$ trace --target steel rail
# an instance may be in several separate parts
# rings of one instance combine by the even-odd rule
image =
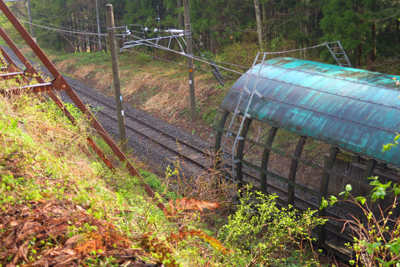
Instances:
[[[126,125],[127,129],[140,135],[148,139],[171,152],[183,158],[193,164],[201,168],[206,169],[206,166],[190,158],[157,140],[139,131],[128,125]],[[204,155],[213,158],[213,156],[165,132],[141,120],[130,115],[125,113],[126,117],[139,123],[157,132],[162,134],[167,137],[176,140],[183,145],[191,148]],[[337,238],[342,239],[347,241],[351,241],[349,233],[345,232],[339,234],[334,230],[339,231],[342,229],[340,227],[328,222],[326,230],[331,235]],[[79,93],[86,97],[98,102],[110,109],[115,110],[115,107],[75,87],[72,88]],[[299,196],[294,196],[295,201],[300,202],[302,206],[307,206],[318,210],[318,204],[313,203],[309,200],[304,199]],[[251,181],[261,182],[261,179],[250,174],[246,172],[242,172],[245,178],[243,182],[247,184]],[[268,188],[270,188],[272,192],[276,192],[280,194],[287,195],[286,191],[280,188],[275,185],[268,183]],[[117,121],[117,119],[106,113],[101,111],[99,111],[102,115],[114,121]],[[288,205],[288,202],[282,199],[279,199],[279,204],[283,207]],[[335,249],[335,253],[338,254],[343,258],[347,258],[348,256]],[[338,217],[333,213],[327,210],[327,215],[333,218]],[[256,187],[252,187],[256,190],[260,189]],[[249,163],[246,161],[242,160],[243,163]],[[301,211],[303,209],[296,207]],[[333,249],[335,248],[328,247],[326,248]],[[322,243],[318,245],[323,246]]]
[[[184,145],[189,147],[197,151],[205,156],[212,157],[212,155],[194,146],[171,135],[141,120],[126,113],[125,112],[125,117],[131,119],[140,123],[151,129],[160,133],[167,136],[167,137],[178,140],[178,141]],[[116,110],[115,107],[97,98],[90,95],[75,87],[73,87],[75,91],[76,91],[110,108]]]
[[[158,133],[162,134],[168,138],[176,140],[181,145],[185,146],[195,151],[199,154],[201,154],[206,157],[214,157],[206,152],[189,144],[188,143],[177,138],[145,122],[126,113],[125,112],[125,117],[137,122],[152,130],[156,131]],[[155,139],[128,125],[126,125],[126,128],[144,137],[149,139],[153,142],[166,149],[184,158],[191,163],[202,168],[207,169],[207,166],[195,161],[182,153],[173,149],[159,141]],[[113,110],[116,110],[115,107],[103,101],[84,92],[80,90],[73,86],[73,89],[86,97],[90,98]],[[107,113],[101,111],[98,112],[103,115],[113,120],[118,120]]]
[[[148,196],[157,201],[156,205],[161,209],[165,210],[164,204],[156,199],[156,195],[144,179],[117,145],[87,108],[78,96],[72,89],[52,63],[22,25],[17,18],[3,1],[0,1],[0,9],[28,45],[55,79],[53,82],[54,88],[65,91],[78,108],[87,118],[97,132],[107,144],[114,153],[125,166],[132,176],[135,176],[139,178],[139,183],[144,189],[148,195]],[[20,59],[27,67],[26,73],[37,74],[36,70],[31,65],[31,68],[28,67],[29,63],[5,32],[3,30],[1,35],[8,45],[13,46],[13,50]],[[62,102],[51,92],[48,94],[64,113],[69,113],[70,117],[66,114],[73,124],[75,120],[62,104]],[[100,151],[93,142],[91,144],[96,152]],[[36,77],[37,81],[43,84],[43,81],[39,81],[41,77]]]
[[[126,113],[125,114],[126,118],[128,118],[138,122],[149,128],[153,129],[155,131],[164,135],[168,138],[174,139],[183,145],[188,147],[202,154],[207,157],[214,158],[214,156],[199,149],[159,129],[145,122]],[[127,125],[126,127],[144,137],[149,139],[170,151],[178,155],[182,156],[186,158],[184,155],[167,146],[159,141],[154,139]],[[74,90],[87,97],[104,105],[111,109],[116,110],[113,106],[85,92],[75,87],[73,87]],[[243,172],[244,176],[248,178],[251,181],[261,182],[261,179],[252,175],[246,172]],[[312,206],[310,207],[318,208],[318,205],[314,203],[308,201],[296,196],[296,200],[300,200],[304,204]],[[269,187],[283,194],[287,194],[288,193],[279,188],[269,183],[268,184]],[[101,111],[98,112],[110,118],[115,121],[118,120],[108,114]],[[191,159],[189,159],[190,162],[198,166],[205,166]],[[300,187],[300,190],[304,191],[311,190],[304,187]],[[241,161],[246,165],[251,163],[242,159]],[[287,184],[289,183],[286,178],[283,182]],[[330,216],[336,216],[332,213],[328,212]],[[314,196],[316,192],[312,191],[312,193]],[[294,157],[298,160],[300,158]],[[292,185],[297,185],[296,183]],[[284,177],[281,178],[284,179]]]
[[[180,152],[173,149],[159,141],[154,138],[150,137],[150,136],[143,133],[126,124],[125,127],[129,130],[138,134],[141,136],[151,140],[151,141],[164,148],[183,158],[193,164],[204,169],[206,169],[208,168],[204,165],[192,159]],[[117,119],[110,115],[102,111],[99,111],[102,115],[107,117],[115,121],[117,121]]]

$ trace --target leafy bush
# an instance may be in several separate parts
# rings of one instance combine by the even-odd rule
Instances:
[[[346,201],[356,205],[360,208],[365,217],[361,218],[351,215],[352,219],[345,221],[345,227],[352,230],[353,243],[345,244],[356,253],[356,259],[350,261],[350,264],[358,266],[400,266],[400,217],[393,218],[393,212],[397,204],[397,197],[400,193],[400,185],[389,182],[384,184],[378,181],[378,176],[368,178],[373,181],[369,184],[373,187],[371,196],[366,197],[360,196],[354,196],[350,193],[353,187],[349,184],[346,186],[345,191],[338,195],[345,195],[342,201]],[[381,208],[377,201],[388,197],[393,199],[392,205],[385,209]],[[333,205],[339,201],[337,197],[331,196],[328,201],[323,199],[321,204],[321,208],[325,208],[329,205]],[[379,212],[373,212],[375,204],[378,208]]]
[[[345,190],[338,195],[343,196],[343,200],[338,200],[336,196],[331,196],[328,200],[322,199],[321,208],[325,208],[329,205],[333,205],[339,201],[347,201],[357,206],[365,216],[361,218],[351,215],[352,219],[345,221],[345,227],[352,230],[353,243],[345,244],[355,252],[356,258],[349,263],[358,266],[400,266],[400,217],[394,218],[393,215],[398,203],[397,198],[400,193],[400,184],[392,184],[392,182],[382,183],[378,180],[378,176],[368,178],[372,180],[369,184],[373,187],[370,196],[355,196],[351,194],[352,188],[350,184],[346,185]],[[397,146],[400,135],[397,135],[394,139],[394,143],[389,143],[383,146],[383,152],[387,151]],[[383,200],[390,198],[391,205],[383,208],[379,205],[379,200]]]
[[[138,64],[144,64],[149,62],[153,59],[150,56],[142,53],[141,54],[137,54],[135,60]]]
[[[306,243],[311,244],[312,239],[311,234],[312,229],[318,225],[324,224],[326,220],[314,216],[316,211],[308,210],[302,213],[295,210],[290,206],[289,209],[277,207],[277,194],[265,195],[259,192],[252,192],[251,187],[247,187],[245,191],[238,191],[243,195],[235,213],[229,217],[229,221],[221,230],[220,236],[224,241],[226,247],[235,251],[226,261],[232,261],[233,266],[243,266],[266,265],[270,263],[272,258],[272,254],[283,249],[288,245],[294,243],[300,245],[299,256],[301,263],[304,257],[302,247]]]

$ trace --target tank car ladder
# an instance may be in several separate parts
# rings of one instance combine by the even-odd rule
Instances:
[[[259,60],[260,52],[258,52],[254,61],[252,67],[248,72],[248,75],[245,82],[243,90],[241,90],[236,107],[234,111],[228,128],[226,133],[222,147],[223,157],[223,165],[226,167],[223,169],[228,169],[229,163],[227,162],[231,162],[232,173],[230,178],[227,174],[226,178],[236,183],[235,170],[236,164],[240,162],[240,159],[235,159],[235,149],[238,141],[245,139],[241,134],[243,127],[246,118],[250,118],[248,111],[255,95],[260,98],[264,97],[256,90],[257,86],[260,76],[263,65],[266,55],[264,52],[261,60]],[[251,77],[253,68],[259,63],[261,63],[254,86],[250,91],[247,85]],[[232,154],[228,154],[229,147],[227,147],[229,142],[232,144],[231,153]],[[235,122],[235,120],[240,120],[240,123]],[[240,119],[240,114],[243,114],[241,120]],[[247,94],[249,100],[245,99]],[[244,103],[244,107],[240,106]]]
[[[329,42],[325,44],[339,65],[342,66],[352,67],[350,62],[339,40],[335,42]],[[336,43],[336,47],[335,45]]]

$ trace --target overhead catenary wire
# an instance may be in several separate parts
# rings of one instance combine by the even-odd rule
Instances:
[[[78,31],[73,29],[67,28],[69,30],[64,29],[60,29],[49,27],[35,23],[31,23],[22,19],[18,18],[21,22],[31,25],[49,30],[55,31],[68,33],[85,35],[102,36],[108,36],[108,34],[101,34],[95,33],[88,31]],[[115,34],[118,36],[129,36],[126,34]],[[58,26],[61,27],[63,26]]]
[[[164,61],[172,63],[183,66],[186,66],[186,64],[181,63],[165,59],[149,55],[139,52],[131,50],[125,50],[125,51],[138,54],[145,55],[155,59]],[[82,40],[91,42],[92,43],[97,44],[97,42],[86,38],[87,37],[82,37],[74,35],[70,33],[64,32],[58,32],[75,38],[83,39]],[[199,67],[197,67],[195,68],[203,71],[212,73],[212,71]],[[231,78],[235,78],[235,77],[228,75],[227,76]],[[47,30],[51,30],[46,27],[45,29]],[[53,30],[51,31],[55,31],[57,32],[59,31]],[[117,38],[121,40],[123,38]],[[107,46],[109,45],[107,44],[106,44]]]
[[[195,56],[176,51],[172,49],[162,46],[158,45],[157,43],[153,43],[143,38],[137,37],[139,36],[129,35],[130,37],[135,38],[143,42],[145,42],[156,48],[178,54],[185,57],[194,59],[195,60],[212,66],[216,66],[219,68],[236,74],[243,75],[244,73],[233,70],[220,65],[214,64]],[[75,31],[58,29],[41,25],[34,23],[30,23],[21,19],[18,19],[22,22],[31,25],[54,31],[58,32],[74,34],[88,35],[99,36],[99,35],[104,36],[108,36],[108,34],[101,34],[90,32]],[[275,52],[262,52],[268,54],[280,54],[292,52],[303,51],[301,50],[311,49],[327,45],[325,43],[313,46],[299,49],[283,51]],[[126,34],[117,34],[117,36],[129,36]],[[122,48],[121,51],[129,51]],[[238,67],[244,67],[246,66],[237,65]],[[232,65],[236,65],[232,63],[226,63]]]
[[[262,52],[269,55],[280,54],[293,52],[297,52],[305,50],[312,49],[319,47],[326,46],[327,42],[324,42],[324,43],[317,45],[309,47],[302,48],[291,50],[284,51],[270,52]]]
[[[218,63],[230,65],[238,67],[250,69],[250,67],[236,64],[232,63],[225,62],[216,60],[213,59],[214,62],[218,62]],[[198,56],[197,58],[199,58]]]
[[[78,34],[85,35],[91,35],[96,36],[100,35],[97,33],[87,32],[77,31],[77,30],[44,22],[40,21],[42,23],[58,27],[61,29],[56,29],[34,23],[32,23],[33,26],[35,26],[50,30],[55,31],[66,33]],[[232,70],[228,68],[205,61],[199,57],[192,55],[191,57],[195,60],[202,62],[209,65],[214,65],[222,69],[238,74],[243,74],[243,73]],[[214,61],[220,63],[249,69],[249,67],[238,65],[236,64],[219,61]],[[157,45],[159,49],[163,49],[172,52],[179,53],[179,54],[184,56],[189,57],[188,55],[184,54],[181,53],[171,49],[167,50],[167,48],[160,46]],[[150,44],[155,46],[155,44],[144,39],[136,36],[131,36]],[[31,24],[27,21],[20,19],[19,20],[27,24]],[[123,34],[117,34],[117,36],[127,36],[129,35]],[[102,36],[108,36],[108,34],[100,34]],[[122,38],[118,38],[116,39],[122,40]],[[37,21],[39,20],[34,20]]]
[[[210,65],[214,65],[214,64],[191,55],[184,54],[180,52],[161,46],[148,41],[145,39],[135,36],[129,35],[132,37],[138,39],[142,41],[150,44],[156,48],[162,49],[171,52],[181,55],[185,57],[188,57],[203,63]],[[76,34],[89,35],[98,36],[99,34],[90,32],[74,31],[58,29],[45,26],[34,23],[30,23],[24,20],[20,19],[18,19],[22,22],[31,25],[58,32],[65,33]],[[217,67],[237,74],[242,75],[243,73],[218,65],[216,65]],[[117,36],[128,36],[125,34],[117,34]],[[100,34],[102,36],[108,36],[108,34]]]
[[[150,57],[156,59],[172,63],[187,67],[187,65],[182,63],[169,60],[161,58],[154,56],[153,56],[143,53],[131,50],[124,50],[127,52],[139,54],[145,55]],[[212,73],[212,71],[210,70],[205,69],[200,67],[196,67],[195,69],[199,69],[203,71]],[[225,75],[227,76],[234,79],[235,77],[229,75]]]
[[[214,65],[218,67],[219,68],[238,74],[243,75],[244,73],[233,70],[219,65],[214,64],[205,60],[199,58],[192,55],[185,54],[166,47],[161,46],[157,44],[150,42],[149,42],[145,39],[135,36],[130,36],[144,42],[146,42],[157,48],[174,53],[181,55],[188,58],[191,58],[200,62],[202,62],[209,65]],[[120,51],[124,51],[123,47]]]
[[[38,15],[39,15],[46,18],[51,18],[55,20],[61,19],[66,20],[70,20],[74,19],[71,17],[67,17],[53,16],[36,11],[34,11],[31,13]],[[85,19],[82,20],[92,22],[92,25],[97,25],[97,20]],[[105,21],[100,21],[100,24],[105,27],[108,27],[105,25],[107,25]],[[114,25],[119,26],[123,26],[124,24],[117,23]]]
[[[75,29],[67,27],[54,24],[48,22],[40,21],[42,20],[31,19],[34,21],[40,22],[40,23],[53,26],[59,28],[59,29],[63,29],[73,31],[78,31]],[[24,20],[19,19],[22,21]],[[27,17],[24,18],[27,19]]]

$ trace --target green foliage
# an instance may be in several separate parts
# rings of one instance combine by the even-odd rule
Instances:
[[[136,179],[131,176],[123,169],[118,169],[114,172],[110,171],[98,158],[96,154],[89,158],[81,151],[86,149],[86,138],[89,133],[85,119],[73,105],[66,104],[67,108],[77,120],[78,124],[73,126],[54,103],[45,99],[28,96],[13,98],[10,104],[1,97],[0,102],[0,139],[3,144],[0,148],[0,206],[4,211],[8,206],[23,203],[27,205],[33,201],[41,201],[55,198],[58,202],[72,201],[91,214],[96,218],[109,220],[122,232],[131,237],[140,236],[150,233],[154,233],[160,241],[171,236],[171,232],[178,232],[181,226],[167,220],[163,212],[149,199]],[[165,265],[171,264],[168,259],[176,259],[177,265],[186,266],[196,266],[206,264],[199,255],[199,251],[213,250],[207,246],[189,238],[178,243],[176,249],[173,245],[170,249],[170,256],[154,251],[154,257],[168,257],[162,260]],[[140,170],[141,175],[153,187],[160,198],[177,199],[176,195],[170,192],[165,184],[161,183],[159,178],[148,171]],[[67,238],[96,231],[96,228],[89,223],[77,228],[72,220],[68,226]],[[91,266],[98,266],[102,262],[108,262],[116,267],[115,260],[99,256],[102,252],[98,250],[93,250],[91,255],[99,258],[87,263]],[[186,230],[204,226],[199,223],[198,215],[194,214],[191,218],[182,218]],[[102,147],[107,155],[111,154],[102,141],[94,138],[96,143]],[[37,253],[30,250],[28,257],[35,261]],[[27,132],[22,131],[19,126],[23,122],[26,127]],[[43,245],[54,246],[48,242],[43,240]],[[205,233],[202,238],[207,237],[211,240]]]
[[[231,256],[230,260],[234,266],[247,266],[251,263],[264,265],[270,263],[273,254],[283,249],[288,245],[294,242],[299,244],[310,243],[313,239],[311,236],[311,230],[318,225],[324,224],[326,220],[314,216],[316,211],[308,210],[300,214],[290,206],[289,209],[277,207],[277,195],[264,195],[259,192],[250,192],[251,187],[247,187],[245,191],[240,191],[241,197],[235,213],[229,217],[229,221],[226,225],[222,227],[220,235],[227,247],[235,251],[235,254]],[[300,253],[299,260],[305,260],[303,253]]]
[[[149,55],[145,54],[139,54],[135,59],[135,61],[139,64],[144,64],[149,62],[153,60],[152,59]]]
[[[345,226],[353,231],[353,243],[345,244],[356,253],[356,261],[352,260],[349,264],[355,264],[358,266],[376,266],[379,262],[379,266],[400,266],[400,260],[399,252],[400,248],[400,221],[399,217],[393,218],[393,212],[398,202],[397,198],[400,193],[400,184],[380,183],[377,176],[369,178],[373,181],[369,183],[372,187],[371,195],[367,197],[361,196],[353,196],[350,192],[352,189],[351,185],[346,185],[345,191],[338,195],[345,195],[343,200],[357,205],[360,209],[366,218],[361,218],[351,215],[353,219],[347,220]],[[322,199],[320,209],[325,208],[329,205],[332,206],[339,201],[335,196],[331,196],[329,200]],[[388,198],[393,204],[381,208],[379,200],[383,200]],[[361,221],[367,220],[367,223]]]
[[[394,139],[394,143],[390,143],[383,145],[383,152],[385,152],[391,149],[392,148],[396,147],[398,144],[398,140],[400,137],[399,133]]]
[[[391,38],[396,39],[400,38],[391,32],[386,30],[386,26],[394,24],[397,18],[387,15],[398,7],[399,1],[369,0],[325,0],[322,8],[323,16],[320,25],[325,35],[320,39],[326,42],[340,40],[353,65],[360,67],[365,67],[369,60],[375,61],[375,57],[384,56],[389,56],[388,51],[395,51],[398,47],[398,43],[393,43],[386,42]],[[331,58],[330,62],[333,62],[328,50],[324,50],[323,57],[326,59]],[[376,22],[379,21],[379,26]]]
[[[260,0],[262,37],[264,44],[264,50],[275,51],[290,50],[314,45],[323,41],[333,41],[340,40],[353,65],[362,68],[369,67],[373,69],[380,68],[375,62],[396,58],[399,50],[399,15],[397,11],[400,7],[400,1],[371,0],[272,1]],[[226,0],[211,0],[206,3],[199,0],[190,0],[190,13],[194,44],[194,54],[210,59],[218,59],[219,56],[224,57],[223,61],[249,66],[255,54],[259,50],[254,1]],[[162,30],[173,28],[183,28],[183,2],[174,0],[154,0],[148,1],[140,0],[110,1],[106,2],[113,4],[116,24],[140,24],[151,29],[158,28]],[[34,23],[53,28],[69,29],[73,31],[83,31],[96,32],[96,12],[94,3],[84,0],[74,0],[62,1],[44,0],[31,2],[31,6]],[[55,33],[41,27],[34,27],[35,33],[40,45],[46,48],[69,53],[96,51],[97,36],[79,36],[69,33]],[[327,48],[322,48],[315,52],[284,54],[289,56],[322,60],[335,63]],[[26,20],[27,10],[23,2],[11,3],[13,11],[20,17]],[[105,0],[99,0],[101,31],[106,32]],[[12,27],[4,17],[0,22],[7,29]],[[396,71],[396,64],[383,63]],[[150,38],[159,34],[151,31],[146,36]],[[149,57],[143,56],[138,59],[144,62],[149,61]],[[130,26],[131,30],[140,31],[139,26]],[[15,32],[11,32],[13,39],[17,39]],[[153,52],[152,48],[142,48],[149,52]]]

